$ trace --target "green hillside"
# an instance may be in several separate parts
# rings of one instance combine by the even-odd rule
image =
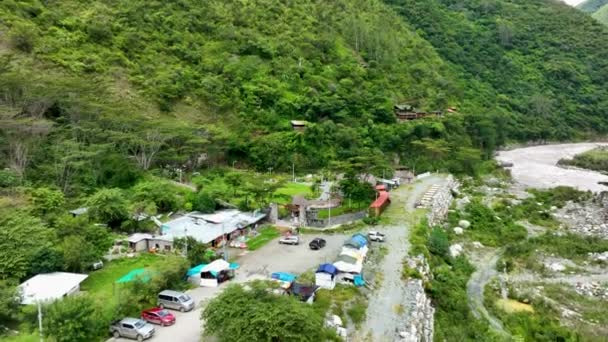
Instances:
[[[454,172],[470,172],[499,145],[508,140],[574,139],[608,131],[607,116],[608,45],[603,38],[607,29],[572,8],[552,1],[497,1],[481,4],[477,1],[386,1],[203,1],[65,1],[1,1],[0,6],[0,58],[1,168],[8,167],[32,183],[55,184],[68,193],[90,192],[101,186],[130,187],[142,170],[181,167],[189,171],[237,162],[259,170],[289,170],[293,164],[300,170],[313,170],[346,161],[358,168],[381,170],[398,155],[404,164],[420,169],[448,169]],[[427,111],[457,107],[459,114],[396,125],[392,106],[406,102]],[[288,122],[296,118],[312,122],[304,133],[293,132]]]
[[[460,80],[464,80],[465,94],[479,107],[470,107],[469,112],[495,111],[505,116],[515,115],[515,122],[509,126],[509,135],[523,140],[568,139],[593,130],[606,131],[606,124],[608,89],[604,86],[608,80],[608,45],[605,40],[607,29],[590,19],[587,15],[559,2],[536,0],[498,1],[484,4],[471,0],[460,1],[457,6],[450,0],[415,1],[411,0],[387,0],[395,10],[413,25],[421,35],[433,45],[444,60],[457,71]]]
[[[608,4],[608,0],[586,0],[576,6],[576,8],[583,11],[583,12],[592,13],[596,12],[598,10],[605,5]]]
[[[592,16],[601,23],[605,25],[608,25],[608,4],[602,7],[594,13],[593,14]]]

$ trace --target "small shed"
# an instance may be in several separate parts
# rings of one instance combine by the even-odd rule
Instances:
[[[336,282],[336,275],[338,274],[338,270],[334,265],[326,263],[327,264],[321,264],[315,273],[315,285],[321,288],[329,289],[331,290],[335,288]]]
[[[161,235],[157,235],[146,233],[135,233],[126,238],[129,244],[129,248],[136,252],[147,251],[171,251],[173,244],[173,238]]]
[[[297,131],[304,131],[306,127],[309,123],[307,121],[301,120],[291,120],[290,122],[293,129]]]
[[[78,292],[80,288],[80,284],[89,276],[85,274],[81,274],[64,272],[54,272],[52,273],[38,274],[18,286],[21,293],[21,304],[27,305],[39,302],[49,302],[66,297]]]

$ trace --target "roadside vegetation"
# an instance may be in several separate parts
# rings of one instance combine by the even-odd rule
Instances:
[[[272,289],[278,289],[278,284],[266,281],[256,281],[241,285],[230,285],[219,295],[206,304],[201,317],[204,322],[204,339],[214,336],[223,342],[256,341],[299,341],[303,342],[332,341],[341,341],[331,330],[324,326],[324,313],[317,310],[312,306],[304,304],[295,297],[275,294]]]
[[[252,251],[256,250],[260,248],[272,240],[280,236],[279,231],[274,227],[268,226],[270,227],[263,227],[258,230],[258,235],[248,240],[247,241],[247,246],[248,250]]]

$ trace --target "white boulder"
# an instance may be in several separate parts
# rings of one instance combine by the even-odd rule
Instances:
[[[454,244],[449,247],[449,252],[452,257],[456,257],[462,254],[464,250],[462,245],[458,244]]]
[[[453,230],[456,235],[462,235],[464,231],[463,229],[459,227],[455,227]]]
[[[469,226],[470,228],[471,223],[469,221],[465,220],[460,220],[458,224],[458,226],[464,229],[468,228]]]

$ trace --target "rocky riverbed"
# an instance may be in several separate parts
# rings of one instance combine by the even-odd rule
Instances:
[[[575,143],[567,144],[545,145],[521,148],[505,151],[501,151],[496,158],[499,162],[507,164],[512,163],[513,167],[509,167],[514,181],[526,187],[539,188],[549,188],[559,186],[569,186],[583,190],[589,190],[595,192],[608,191],[608,187],[600,184],[597,182],[608,182],[608,176],[602,174],[598,172],[579,169],[569,169],[563,168],[557,165],[559,160],[565,158],[572,158],[574,155],[582,153],[600,146],[608,146],[608,143]]]

